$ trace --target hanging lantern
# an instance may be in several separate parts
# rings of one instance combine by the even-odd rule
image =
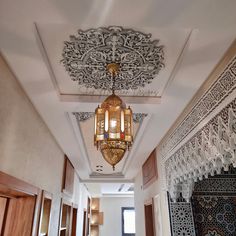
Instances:
[[[133,120],[132,111],[130,107],[126,108],[126,106],[119,96],[115,95],[114,88],[112,95],[108,96],[102,104],[96,109],[95,114],[95,129],[94,142],[96,146],[100,149],[103,156],[106,161],[115,169],[115,165],[122,159],[127,149],[132,145],[133,139]],[[113,80],[119,69],[119,64],[112,63],[107,66],[108,71],[112,74]],[[114,80],[113,82],[113,88],[114,86]]]

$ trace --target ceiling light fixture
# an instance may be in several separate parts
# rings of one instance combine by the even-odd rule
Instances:
[[[107,27],[101,27],[96,29],[78,30],[77,34],[71,35],[69,40],[64,42],[64,46],[62,54],[62,62],[72,81],[77,81],[79,85],[79,89],[87,89],[89,94],[93,95],[96,89],[99,95],[103,90],[112,89],[112,95],[108,96],[95,113],[95,131],[94,140],[95,144],[100,150],[105,160],[114,167],[123,158],[126,151],[132,144],[133,140],[133,123],[132,111],[129,106],[128,109],[119,96],[115,95],[114,90],[119,91],[120,94],[124,94],[125,89],[130,94],[132,90],[136,90],[150,84],[164,66],[164,46],[159,44],[159,39],[152,40],[151,34],[139,31],[129,28],[124,28],[120,26],[111,26]],[[91,115],[82,116],[82,120],[86,120]],[[113,81],[111,89],[111,77]],[[144,95],[141,92],[140,96]]]
[[[119,96],[115,95],[115,90],[114,86],[115,78],[119,72],[119,64],[115,63],[111,63],[107,65],[107,69],[111,76],[113,81],[112,91],[112,95],[108,96],[100,106],[95,111],[95,128],[94,143],[101,152],[104,158],[113,168],[115,171],[115,165],[122,160],[127,149],[132,145],[133,139],[133,120],[132,111],[130,107],[126,108],[126,106]]]

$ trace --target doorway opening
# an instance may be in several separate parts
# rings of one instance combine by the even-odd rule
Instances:
[[[155,236],[154,225],[154,219],[153,215],[154,217],[153,210],[153,204],[151,203],[147,204],[144,205],[145,215],[145,226],[146,236]]]

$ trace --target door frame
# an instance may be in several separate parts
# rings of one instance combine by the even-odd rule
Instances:
[[[23,193],[32,196],[34,196],[36,200],[35,202],[34,217],[32,227],[32,236],[36,236],[38,233],[38,229],[40,214],[41,201],[42,191],[38,188],[28,183],[17,178],[0,171],[0,188],[3,190],[0,192],[6,196],[10,196],[12,192],[13,191]]]
[[[152,198],[150,199],[146,201],[145,201],[144,205],[144,209],[145,225],[145,233],[146,231],[146,219],[145,208],[146,206],[150,206],[151,204],[152,208],[152,217],[153,225],[152,223],[153,228],[153,232],[154,236],[156,236],[155,223],[155,219],[154,204],[154,199]]]

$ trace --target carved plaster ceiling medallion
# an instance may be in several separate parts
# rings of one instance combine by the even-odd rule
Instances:
[[[164,66],[164,46],[159,45],[159,39],[151,40],[151,34],[148,34],[130,29],[117,26],[111,26],[106,28],[102,27],[97,29],[79,30],[76,35],[71,35],[69,41],[65,41],[62,56],[63,57],[62,62],[71,79],[78,82],[78,84],[88,88],[107,90],[112,88],[112,80],[111,76],[107,70],[107,65],[111,63],[119,64],[119,72],[115,81],[114,90],[126,90],[130,89],[134,90],[143,87],[147,84],[151,83],[154,78]]]

